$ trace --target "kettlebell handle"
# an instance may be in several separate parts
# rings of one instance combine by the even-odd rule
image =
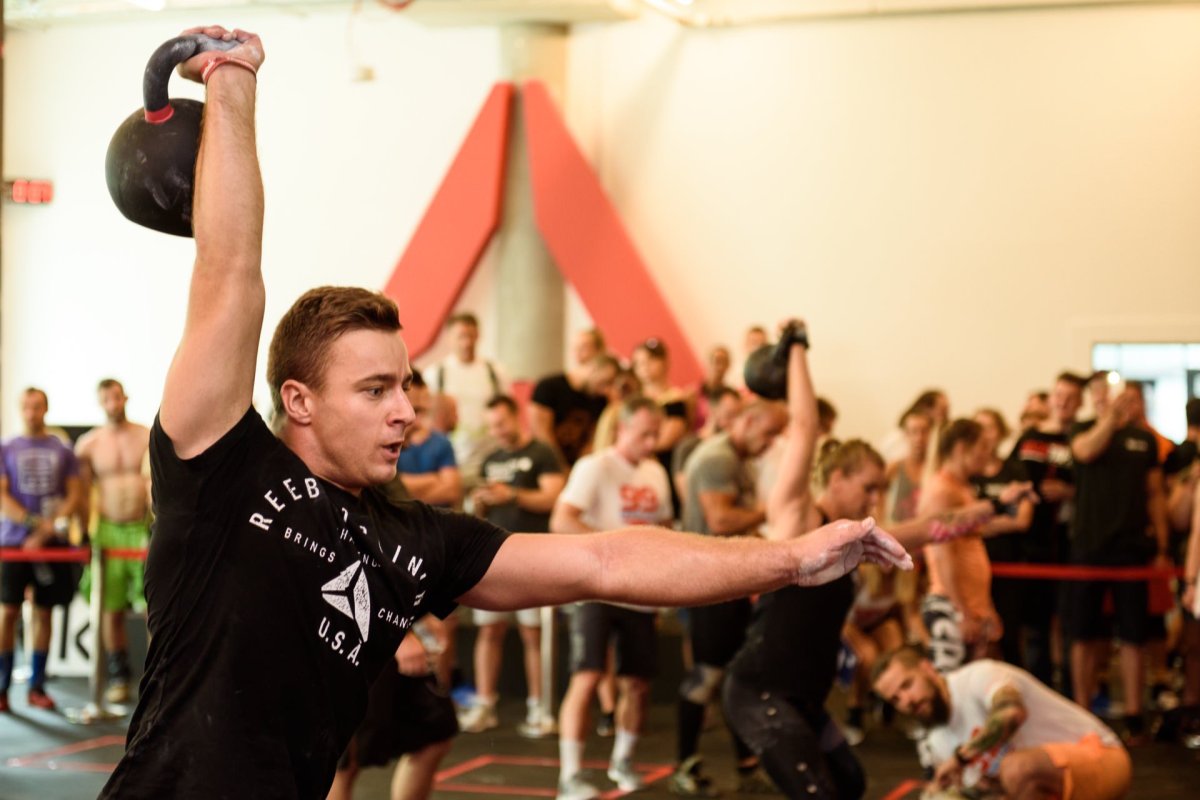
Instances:
[[[216,50],[227,51],[239,45],[238,41],[217,39],[203,34],[191,34],[171,39],[159,46],[150,57],[144,72],[143,83],[144,113],[146,121],[152,124],[161,124],[170,119],[173,113],[168,94],[168,85],[171,74],[175,67],[199,53]]]

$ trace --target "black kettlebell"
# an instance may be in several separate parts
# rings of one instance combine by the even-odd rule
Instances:
[[[119,211],[131,221],[155,230],[178,236],[192,236],[192,206],[195,168],[204,104],[196,100],[168,98],[168,82],[174,68],[200,52],[233,49],[239,42],[219,40],[199,33],[170,39],[156,49],[148,61],[143,78],[144,108],[137,110],[122,123],[111,139],[105,161],[106,181],[111,196]]]
[[[778,342],[761,346],[748,357],[744,369],[744,380],[747,387],[756,394],[768,400],[781,400],[786,398],[787,390],[787,369],[791,345],[796,342],[808,348],[807,330],[801,325],[793,323],[785,327]]]

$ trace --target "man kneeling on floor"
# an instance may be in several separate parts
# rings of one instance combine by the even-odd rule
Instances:
[[[1058,694],[1021,669],[998,661],[980,660],[943,675],[938,673],[920,648],[904,646],[882,657],[875,668],[873,683],[876,692],[899,711],[915,716],[928,730],[918,747],[922,764],[934,774],[927,796],[950,797],[1060,798],[1064,800],[1107,800],[1126,796],[1131,782],[1131,761],[1116,735],[1095,716]]]

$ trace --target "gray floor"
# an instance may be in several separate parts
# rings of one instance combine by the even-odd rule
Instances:
[[[123,748],[123,722],[77,727],[59,714],[26,708],[23,687],[17,685],[12,693],[13,714],[0,717],[0,800],[68,800],[95,797]],[[435,798],[522,797],[552,797],[556,777],[557,742],[553,740],[530,741],[517,736],[513,728],[523,712],[519,702],[502,706],[502,727],[489,733],[460,736],[446,762]],[[1200,798],[1200,752],[1187,750],[1178,745],[1154,744],[1134,750],[1135,787],[1131,797],[1148,800]],[[912,745],[894,730],[873,731],[857,750],[870,778],[868,798],[894,800],[917,797],[917,792],[904,790],[919,774]],[[637,765],[653,782],[638,796],[653,800],[669,798],[664,778],[673,757],[674,739],[673,707],[661,701],[654,703],[647,732],[637,750]],[[719,724],[706,732],[702,745],[711,773],[732,798],[732,759],[727,736]],[[612,741],[592,737],[585,759],[595,764],[592,776],[608,797],[620,796],[603,774],[603,765]],[[355,797],[386,799],[390,770],[376,769],[364,772]],[[62,707],[81,706],[86,690],[81,680],[57,680],[49,688]]]

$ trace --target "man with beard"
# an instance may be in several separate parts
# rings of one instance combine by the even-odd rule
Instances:
[[[145,426],[128,421],[125,413],[127,398],[120,382],[110,378],[101,381],[97,387],[98,399],[106,417],[106,423],[81,437],[76,448],[84,486],[95,485],[98,508],[95,541],[103,549],[141,549],[147,546],[149,537],[148,522],[149,500],[148,482],[142,474],[142,465],[149,448],[150,429]],[[125,611],[132,607],[144,606],[144,566],[141,560],[111,558],[106,562],[102,588],[102,640],[107,659],[108,686],[105,697],[108,702],[121,703],[128,700],[131,675],[125,626]],[[85,487],[84,498],[90,495]]]
[[[907,645],[884,656],[877,664],[873,684],[876,692],[899,711],[917,717],[928,731],[918,747],[923,766],[933,771],[933,785],[944,792],[973,786],[975,797],[1078,797],[1090,800],[1111,800],[1126,796],[1131,782],[1131,762],[1119,739],[1100,720],[1018,668],[994,660],[979,660],[943,676],[916,646]]]

